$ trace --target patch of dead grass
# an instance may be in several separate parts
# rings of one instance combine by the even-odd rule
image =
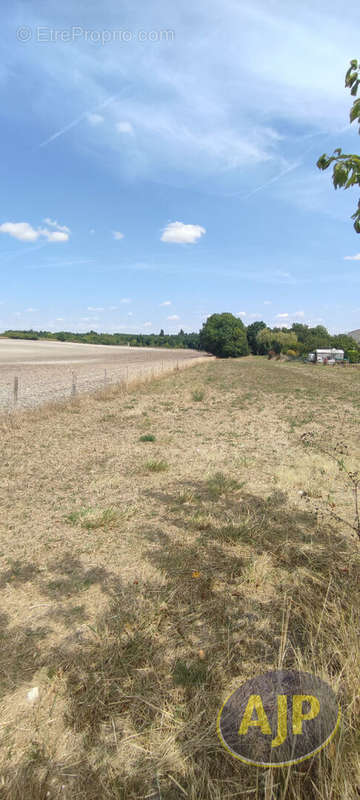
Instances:
[[[359,457],[355,409],[359,379],[355,370],[350,375],[252,358],[197,366],[197,387],[211,389],[211,401],[202,415],[199,402],[187,407],[182,399],[191,395],[193,376],[184,372],[134,388],[132,394],[114,393],[102,398],[88,397],[3,420],[2,481],[5,513],[0,540],[1,635],[0,666],[1,716],[0,799],[135,800],[142,798],[221,800],[244,796],[264,800],[357,800],[360,781],[359,742],[359,547],[339,523],[320,517],[298,489],[327,491],[331,482],[345,515],[352,516],[352,499],[342,492],[341,477],[323,455],[311,454],[300,439],[307,422],[291,426],[283,414],[284,402],[292,404],[291,416],[302,421],[314,415],[319,435],[337,427],[339,406],[348,412],[341,433],[351,459]],[[296,769],[268,772],[239,764],[221,748],[215,733],[217,712],[226,696],[249,677],[279,666],[313,672],[328,681],[336,692],[343,707],[343,721],[335,745]],[[147,413],[157,440],[155,459],[168,461],[167,471],[143,473],[144,446],[139,440]],[[31,686],[40,686],[40,703],[30,707],[25,697]],[[171,460],[168,453],[165,432],[171,437]]]

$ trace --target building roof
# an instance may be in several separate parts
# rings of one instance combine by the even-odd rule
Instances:
[[[343,349],[331,348],[326,348],[324,349],[316,349],[315,353],[316,352],[318,354],[325,354],[340,353],[344,354],[344,350]]]

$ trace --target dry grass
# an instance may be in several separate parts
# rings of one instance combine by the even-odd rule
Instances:
[[[186,371],[134,388],[126,394],[119,390],[11,416],[2,419],[3,526],[0,537],[0,699],[1,703],[0,798],[6,800],[120,800],[152,800],[253,798],[259,800],[358,800],[360,788],[359,693],[360,546],[351,528],[328,515],[329,498],[346,522],[353,519],[353,500],[333,459],[322,451],[304,445],[304,433],[336,449],[340,440],[350,466],[359,459],[359,373],[249,359],[197,365],[196,381],[203,402],[193,402],[193,375]],[[344,708],[341,728],[334,743],[314,759],[287,770],[268,771],[239,764],[222,749],[216,735],[216,714],[226,696],[247,678],[278,666],[312,671],[330,683]],[[40,702],[30,707],[25,696],[32,686],[40,687]],[[141,439],[149,426],[157,442],[146,447]],[[145,467],[145,450],[152,464],[166,464],[167,470]]]

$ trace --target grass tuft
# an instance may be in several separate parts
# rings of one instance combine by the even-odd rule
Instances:
[[[111,507],[103,510],[100,510],[89,507],[90,508],[83,508],[78,511],[72,512],[65,517],[65,521],[69,524],[74,525],[79,525],[83,528],[90,530],[100,528],[109,528],[114,526],[119,523],[120,515],[119,510]]]
[[[145,469],[150,472],[162,472],[168,470],[169,467],[168,463],[164,460],[148,460],[145,464]]]
[[[151,434],[144,434],[140,436],[139,439],[142,442],[154,442],[156,439],[155,435]]]

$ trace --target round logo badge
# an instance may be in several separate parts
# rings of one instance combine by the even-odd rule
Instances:
[[[227,699],[220,710],[217,721],[217,732],[222,744],[230,754],[248,764],[266,767],[286,766],[300,762],[311,757],[327,745],[334,735],[339,725],[341,712],[333,691],[323,680],[311,674],[289,670],[274,670],[249,680],[233,692]]]

